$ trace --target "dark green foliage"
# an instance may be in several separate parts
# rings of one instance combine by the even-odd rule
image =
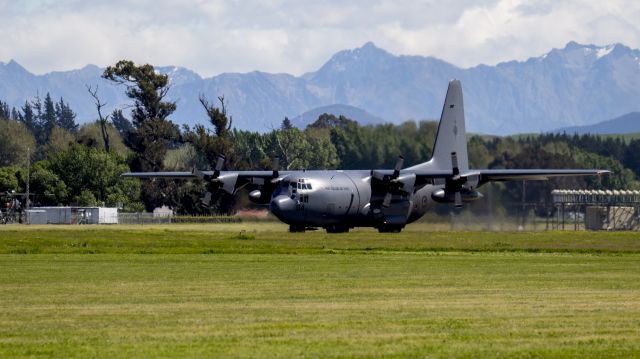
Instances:
[[[40,139],[41,143],[45,143],[49,136],[52,130],[57,124],[56,110],[55,105],[49,93],[47,93],[45,99],[42,112],[40,116],[40,125],[42,133],[41,134],[42,138]]]
[[[136,153],[136,157],[132,164],[133,170],[148,171],[155,171],[162,170],[164,156],[170,143],[179,137],[179,128],[166,118],[177,109],[175,103],[163,100],[169,89],[167,75],[157,74],[151,64],[135,65],[132,61],[122,60],[115,65],[107,67],[103,74],[103,78],[126,86],[126,95],[134,101],[134,108],[132,112],[133,123],[135,130],[132,134],[130,143],[132,148]]]
[[[220,103],[220,107],[217,107],[209,103],[204,95],[200,95],[199,100],[204,108],[207,114],[209,121],[214,128],[215,134],[220,138],[228,138],[228,133],[232,125],[232,117],[228,116],[227,113],[224,100],[224,96],[219,96],[218,99]]]
[[[0,167],[17,165],[22,166],[26,165],[27,159],[27,154],[30,150],[32,154],[35,147],[35,141],[29,129],[22,123],[10,120],[0,120]]]
[[[126,93],[128,97],[134,100],[134,109],[132,113],[134,126],[138,128],[144,123],[152,119],[166,120],[169,115],[174,112],[176,108],[176,104],[172,102],[163,101],[169,89],[168,76],[156,73],[153,66],[148,64],[142,65],[137,65],[133,62],[128,60],[121,60],[113,66],[108,66],[101,77],[126,86]]]
[[[332,114],[323,113],[325,114],[320,115],[318,119],[314,122],[308,125],[308,127],[315,128],[333,128],[339,126],[345,126],[349,125],[358,124],[356,122],[342,115],[338,117]],[[285,120],[289,120],[286,117]]]
[[[56,200],[60,203],[70,203],[80,200],[85,202],[92,197],[84,191],[89,191],[97,203],[104,203],[109,206],[113,206],[119,203],[126,205],[133,204],[138,201],[140,185],[138,179],[124,178],[119,175],[129,170],[123,159],[115,153],[108,153],[100,149],[87,147],[79,144],[74,144],[68,150],[54,154],[49,160],[37,163],[43,170],[51,173],[48,180],[49,185],[55,185],[57,180],[61,181],[67,191],[57,191]],[[51,192],[43,188],[42,193]]]
[[[111,115],[111,122],[118,132],[126,145],[130,146],[131,142],[130,139],[135,129],[130,121],[123,115],[122,110],[114,110]]]
[[[407,122],[396,126],[389,124],[360,127],[355,122],[331,128],[331,141],[336,148],[342,166],[346,169],[361,169],[392,168],[399,155],[404,155],[406,164],[411,165],[426,161],[430,158],[437,128],[436,123],[424,121],[417,126],[414,122]]]
[[[0,167],[0,193],[10,191],[20,191],[18,179],[18,171],[19,171],[17,167]]]
[[[623,163],[625,167],[631,169],[635,173],[636,177],[640,177],[640,140],[637,139],[630,141],[629,145],[625,148],[623,159]]]
[[[38,146],[44,146],[47,142],[54,128],[58,127],[72,133],[77,131],[78,126],[75,122],[76,115],[67,103],[61,97],[59,102],[54,103],[50,94],[51,93],[47,93],[43,104],[38,95],[33,101],[26,101],[20,110],[13,108],[10,112],[8,118],[21,122],[26,126],[36,139]],[[4,106],[4,110],[0,109],[0,118],[2,118],[3,112],[8,111],[8,107]],[[0,108],[3,107],[2,101],[0,101]]]
[[[76,114],[72,110],[67,103],[64,102],[63,98],[60,98],[60,101],[55,104],[55,108],[56,120],[57,126],[69,132],[73,133],[77,131],[78,125],[75,121]]]
[[[36,115],[30,102],[26,101],[22,108],[19,117],[19,121],[25,124],[25,125],[32,133],[35,138],[39,132],[39,127],[37,121]]]
[[[66,204],[69,204],[69,188],[56,172],[50,169],[50,163],[47,161],[41,161],[34,164],[31,170],[30,179],[30,192],[35,195],[34,204],[37,205],[49,205],[54,206]]]
[[[285,117],[283,121],[282,120],[281,129],[284,130],[288,130],[293,128],[294,127],[288,117]]]
[[[163,100],[169,89],[168,76],[156,73],[152,64],[137,65],[127,60],[121,60],[113,66],[106,67],[102,77],[125,86],[127,96],[134,101],[134,108],[132,112],[133,125],[135,129],[128,138],[130,146],[135,151],[135,156],[131,164],[132,169],[136,171],[162,171],[166,151],[180,136],[179,128],[166,118],[176,110],[176,103]],[[165,191],[171,191],[173,187],[168,181],[145,181],[142,186],[142,199],[147,209],[150,210],[164,203],[164,199],[167,195]]]
[[[7,103],[0,100],[0,120],[5,120],[14,119],[16,118],[12,118],[12,114],[16,112],[14,108],[12,113],[12,110]]]

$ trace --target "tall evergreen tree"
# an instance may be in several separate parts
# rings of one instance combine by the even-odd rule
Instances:
[[[47,93],[44,102],[41,116],[40,120],[42,129],[42,143],[46,142],[52,130],[57,124],[57,120],[55,108],[55,105],[49,93]]]
[[[22,112],[19,116],[19,121],[25,124],[26,127],[30,130],[32,134],[36,137],[38,133],[38,123],[36,115],[30,102],[26,101],[22,108]]]
[[[76,115],[67,103],[64,102],[62,96],[59,102],[56,103],[55,107],[56,121],[58,126],[65,130],[73,133],[78,131],[78,125],[75,121]]]
[[[44,144],[46,141],[45,131],[44,114],[42,102],[38,94],[35,99],[31,101],[31,106],[33,113],[34,124],[33,133],[39,145]]]
[[[9,104],[0,100],[0,119],[4,119],[6,120],[10,119],[11,115]]]
[[[281,124],[281,129],[284,130],[288,130],[293,129],[293,126],[291,122],[288,117],[285,117]]]
[[[11,111],[11,119],[17,121],[18,121],[20,117],[20,114],[18,110],[14,107],[13,107]]]

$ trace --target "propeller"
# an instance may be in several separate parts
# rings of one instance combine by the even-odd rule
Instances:
[[[462,197],[461,193],[463,181],[461,181],[460,173],[458,165],[458,160],[456,152],[452,152],[451,155],[452,170],[453,176],[451,180],[450,186],[454,195],[454,205],[457,209],[462,207]],[[447,187],[445,184],[445,188]]]
[[[192,173],[201,179],[207,181],[207,190],[204,195],[201,199],[202,204],[207,207],[210,205],[212,197],[212,192],[217,192],[220,187],[220,182],[217,180],[224,165],[225,159],[226,159],[224,155],[220,155],[217,160],[212,175],[207,175],[200,171],[194,167]]]
[[[410,193],[413,191],[416,177],[414,173],[401,175],[400,172],[404,163],[404,157],[400,155],[394,167],[394,171],[391,175],[387,175],[379,171],[372,171],[372,177],[379,181],[381,185],[385,188],[385,195],[382,202],[382,207],[387,208],[390,206],[393,194],[399,192]]]
[[[395,165],[393,174],[388,178],[387,183],[387,191],[383,200],[382,205],[384,208],[388,208],[390,206],[393,194],[392,195],[392,190],[397,190],[399,186],[397,186],[397,182],[394,181],[398,179],[404,162],[404,157],[400,155]]]
[[[445,180],[445,186],[443,190],[439,190],[433,193],[432,197],[435,201],[442,202],[453,202],[456,208],[461,208],[463,205],[463,201],[472,201],[482,197],[482,194],[474,190],[480,179],[479,174],[475,173],[461,175],[459,168],[457,155],[456,151],[451,153],[452,173],[452,177]]]
[[[210,175],[203,173],[194,167],[192,171],[193,175],[208,182],[207,185],[207,190],[201,200],[202,204],[205,206],[209,206],[211,202],[214,193],[218,191],[222,188],[225,192],[232,194],[235,189],[235,185],[238,174],[228,174],[221,176],[221,171],[224,166],[226,159],[225,155],[220,155],[217,160],[212,174]]]
[[[280,179],[279,176],[279,156],[275,156],[272,160],[272,173],[270,181],[265,181],[265,178],[259,177],[255,177],[250,180],[252,184],[260,186],[260,189],[257,189],[250,192],[249,197],[252,202],[260,204],[266,204],[270,201],[272,193]]]

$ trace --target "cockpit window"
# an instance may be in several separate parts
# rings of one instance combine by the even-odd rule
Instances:
[[[307,187],[310,191],[312,188],[311,184],[309,183],[308,182]]]
[[[290,182],[288,181],[283,181],[282,183],[282,187],[285,188],[289,186],[290,184]]]

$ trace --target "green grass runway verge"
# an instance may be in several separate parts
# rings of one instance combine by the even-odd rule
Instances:
[[[640,357],[640,239],[637,233],[543,232],[535,233],[425,232],[419,227],[394,235],[361,230],[340,236],[322,233],[288,234],[282,225],[260,223],[198,226],[30,227],[9,226],[0,228],[0,357],[458,357]]]

